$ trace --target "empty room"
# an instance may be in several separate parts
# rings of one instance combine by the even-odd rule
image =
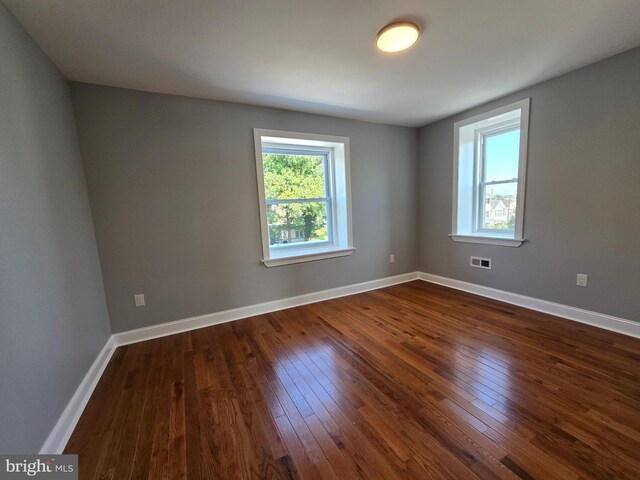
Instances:
[[[477,479],[569,480],[640,478],[640,2],[636,0],[269,0],[0,0],[0,479]]]

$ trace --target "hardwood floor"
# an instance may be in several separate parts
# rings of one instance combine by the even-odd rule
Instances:
[[[640,340],[423,282],[411,283],[296,308],[118,348],[106,370],[65,450],[80,455],[80,478],[227,479],[236,478],[373,479],[414,478],[441,479],[640,479]]]

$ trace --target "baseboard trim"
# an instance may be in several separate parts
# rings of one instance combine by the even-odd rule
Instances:
[[[113,338],[116,346],[126,345],[193,330],[266,313],[368,291],[419,279],[418,271],[330,289],[277,300],[184,319],[114,334]]]
[[[40,450],[39,454],[61,454],[63,451],[82,413],[106,367],[115,349],[115,345],[113,340],[113,336],[111,336],[96,358],[71,399],[68,403],[53,429]]]
[[[423,272],[412,272],[399,275],[282,299],[175,321],[114,334],[109,339],[93,363],[40,450],[40,454],[57,454],[62,453],[78,421],[113,353],[117,347],[171,335],[280,310],[369,291],[415,280],[421,280],[497,300],[630,336],[640,338],[640,323],[625,319],[505,291]]]
[[[625,319],[591,311],[552,302],[475,284],[423,272],[419,272],[418,276],[420,280],[479,295],[537,311],[554,315],[560,317],[633,337],[640,338],[640,323]]]

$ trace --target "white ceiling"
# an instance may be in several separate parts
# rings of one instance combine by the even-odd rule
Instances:
[[[78,81],[152,91],[286,108],[379,122],[419,126],[521,88],[640,45],[640,0],[211,0],[2,0],[68,79]],[[420,24],[424,31],[416,46],[400,54],[383,54],[375,49],[375,35],[380,28],[394,19],[410,19]]]

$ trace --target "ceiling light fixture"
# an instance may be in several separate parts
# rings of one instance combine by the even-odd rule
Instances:
[[[404,21],[390,24],[381,29],[377,35],[377,47],[384,52],[396,52],[404,50],[410,47],[417,41],[419,34],[419,28],[415,23]]]

